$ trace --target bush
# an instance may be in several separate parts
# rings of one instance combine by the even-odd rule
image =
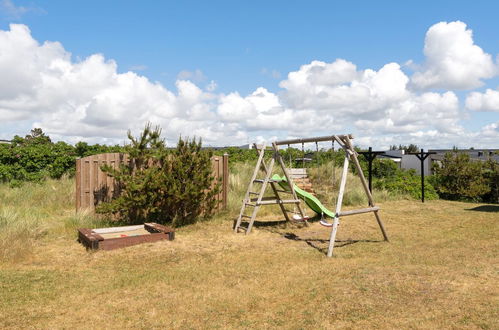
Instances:
[[[39,129],[35,129],[30,132],[32,133],[24,138],[17,136],[13,139],[12,144],[0,144],[0,181],[5,182],[9,182],[12,186],[16,186],[25,181],[39,182],[47,177],[56,178],[60,178],[63,174],[74,171],[74,167],[75,159],[73,147],[63,142],[54,143]]]
[[[130,165],[122,165],[118,170],[104,165],[101,169],[116,179],[121,191],[118,197],[109,202],[101,204],[96,208],[96,212],[114,215],[116,220],[129,224],[148,222],[169,223],[175,226],[179,226],[192,223],[203,217],[209,217],[217,205],[216,195],[220,190],[220,186],[214,183],[211,167],[211,151],[201,149],[201,141],[180,138],[176,148],[170,151],[166,148],[164,140],[160,139],[160,131],[159,127],[153,130],[147,125],[139,138],[135,139],[128,133],[131,144],[125,148],[131,159]],[[210,188],[215,184],[215,189]]]
[[[484,163],[483,172],[484,176],[487,182],[488,187],[490,188],[489,192],[482,196],[483,201],[495,203],[499,203],[499,163],[491,159]]]
[[[373,186],[377,189],[385,189],[393,193],[400,194],[405,194],[417,199],[421,199],[422,195],[421,186],[421,177],[416,174],[415,170],[412,169],[408,170],[397,170],[393,176],[378,179],[374,181]],[[438,195],[435,189],[431,183],[431,179],[425,178],[425,200],[438,199]]]
[[[372,172],[373,178],[390,178],[396,176],[397,174],[400,170],[395,162],[391,160],[387,159],[383,159],[383,160],[376,158],[373,162],[373,170]],[[369,173],[366,173],[366,178],[368,174]]]
[[[483,200],[483,197],[492,191],[484,171],[485,167],[481,161],[472,161],[469,155],[464,153],[449,152],[445,154],[440,166],[435,166],[434,171],[436,174],[436,188],[438,192],[443,198],[452,199],[470,199],[476,201]],[[490,178],[494,178],[493,167],[492,172],[488,174]]]
[[[30,134],[23,137],[15,136],[11,144],[0,144],[0,182],[7,182],[12,186],[20,186],[24,181],[39,182],[47,178],[59,179],[66,174],[70,176],[74,175],[76,159],[84,156],[106,152],[117,151],[121,151],[121,147],[117,146],[111,147],[98,145],[90,146],[84,142],[77,143],[76,147],[64,142],[53,143],[49,137],[43,133],[41,129],[35,127]]]

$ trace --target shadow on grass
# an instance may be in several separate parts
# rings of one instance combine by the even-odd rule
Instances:
[[[483,205],[468,209],[464,209],[467,211],[471,211],[488,212],[499,212],[499,205]]]
[[[283,229],[288,229],[288,225],[302,227],[306,225],[299,221],[286,221],[286,218],[281,220],[267,221],[259,221],[255,220],[253,223],[253,227],[260,228],[272,233],[280,235],[285,238],[293,241],[304,242],[309,246],[315,249],[323,254],[327,254],[327,251],[329,243],[329,239],[308,238],[302,237],[290,232],[283,232]],[[342,240],[336,239],[334,245],[335,248],[341,248],[341,247],[357,243],[378,243],[385,242],[382,240],[354,239]],[[308,219],[309,223],[317,222],[321,220],[320,216]],[[241,221],[241,228],[247,229],[248,221]],[[234,220],[234,227],[236,224],[236,220]]]
[[[302,238],[293,233],[284,233],[282,236],[287,239],[295,241],[299,241],[304,242],[311,247],[315,249],[324,254],[327,254],[328,246],[324,247],[319,246],[318,244],[329,244],[329,239],[320,239],[306,238]],[[380,243],[384,241],[380,240],[351,240],[353,239],[345,240],[340,240],[336,239],[334,247],[339,248],[349,245],[357,243]]]
[[[280,229],[287,228],[287,226],[291,224],[296,225],[300,225],[304,226],[302,222],[291,222],[293,221],[288,222],[287,220],[283,219],[282,220],[266,221],[261,221],[255,220],[253,223],[253,227],[258,228],[264,228],[262,229],[269,228],[278,228]],[[247,227],[249,223],[246,221],[242,221],[241,224],[241,228],[247,228]],[[237,219],[233,221],[233,227],[231,228],[234,228]],[[273,232],[275,231],[271,230],[269,231]]]
[[[283,219],[282,220],[268,221],[254,221],[253,226],[254,227],[260,228],[272,233],[280,235],[284,238],[295,241],[304,242],[311,247],[326,255],[328,249],[329,239],[304,238],[290,232],[283,232],[282,229],[288,229],[288,225],[302,227],[305,225],[301,222],[294,222]],[[335,248],[339,248],[357,243],[378,243],[385,242],[382,240],[355,240],[351,239],[345,240],[341,240],[335,239]],[[315,222],[320,220],[320,217],[316,217],[309,219],[309,223]],[[242,228],[247,228],[248,222],[242,221],[241,224]],[[236,221],[234,219],[234,227]]]

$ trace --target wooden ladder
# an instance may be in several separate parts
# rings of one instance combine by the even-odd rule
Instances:
[[[268,166],[265,163],[264,156],[266,148],[265,144],[259,147],[254,143],[254,147],[258,154],[258,160],[244,197],[240,212],[233,230],[237,233],[241,229],[245,230],[246,235],[250,233],[257,214],[261,205],[265,205],[278,204],[286,219],[286,220],[290,221],[287,211],[284,207],[284,204],[297,204],[300,208],[300,201],[293,192],[279,189],[275,181],[271,179],[272,171],[275,164],[275,155],[272,157]],[[271,186],[274,196],[270,197],[264,197],[268,183]],[[289,193],[293,194],[293,198],[284,201],[280,196],[280,193]],[[261,170],[265,173],[265,177],[262,179],[257,179],[258,174]],[[255,191],[254,186],[255,182],[261,184],[259,191]],[[248,219],[248,223],[247,227],[242,226],[243,219]],[[246,214],[246,208],[252,208],[251,214]]]

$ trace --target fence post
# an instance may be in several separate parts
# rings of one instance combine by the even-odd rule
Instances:
[[[223,209],[227,209],[228,201],[228,197],[229,177],[228,156],[228,154],[224,153],[223,158],[223,187],[222,185],[223,193]]]

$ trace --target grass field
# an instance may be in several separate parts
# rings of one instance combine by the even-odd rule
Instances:
[[[499,206],[443,201],[420,202],[408,200],[383,200],[380,212],[392,242],[384,242],[372,214],[366,214],[345,218],[340,225],[335,258],[326,259],[328,230],[316,222],[304,228],[289,224],[266,225],[262,218],[250,236],[232,234],[231,228],[237,201],[232,201],[231,210],[210,221],[178,229],[175,241],[141,245],[108,252],[87,252],[76,240],[76,228],[82,226],[100,226],[99,220],[84,214],[75,215],[73,209],[73,180],[65,179],[13,189],[0,185],[0,328],[288,328],[293,329],[342,328],[499,328],[498,252]],[[265,212],[265,219],[272,221],[280,220],[278,213]]]

